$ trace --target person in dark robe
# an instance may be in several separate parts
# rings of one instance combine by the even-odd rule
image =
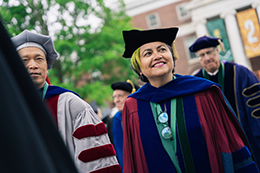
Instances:
[[[135,92],[139,89],[139,86],[135,84],[130,80],[126,80],[128,81],[123,81],[114,83],[110,86],[113,90],[113,96],[112,94],[113,101],[118,110],[114,116],[110,118],[107,125],[108,131],[112,144],[114,145],[121,168],[123,169],[123,137],[122,118],[122,113],[125,101],[127,98],[127,96]]]
[[[224,61],[220,61],[218,45],[224,52],[224,46],[221,39],[213,37],[204,36],[197,39],[189,48],[191,52],[195,52],[198,57],[200,58],[200,62],[203,68],[198,72],[194,75],[196,76],[204,78],[220,84],[223,91],[241,123],[247,135],[249,141],[252,148],[253,154],[259,167],[260,164],[260,99],[260,85],[259,81],[256,77],[250,70],[243,66],[235,63]]]
[[[235,113],[229,103],[225,98],[218,84],[205,79],[192,76],[185,76],[174,73],[175,60],[179,57],[173,43],[179,30],[176,26],[171,28],[144,30],[143,31],[137,30],[123,31],[123,36],[125,43],[125,49],[123,57],[127,58],[131,58],[131,63],[134,70],[142,81],[147,83],[141,87],[138,91],[128,96],[128,98],[125,103],[122,115],[123,123],[123,164],[125,173],[141,173],[176,172],[180,173],[203,172],[212,173],[229,172],[260,172],[251,153],[250,147],[247,138],[236,117]]]
[[[95,172],[104,171],[109,173],[122,172],[117,160],[115,151],[113,146],[110,142],[105,125],[95,113],[89,104],[83,100],[75,93],[69,90],[53,85],[49,85],[46,81],[48,71],[52,66],[55,60],[59,56],[55,50],[51,37],[39,34],[26,30],[25,29],[22,33],[12,38],[14,45],[20,56],[23,63],[40,94],[41,97],[48,107],[59,130],[61,136],[66,146],[72,157],[77,168],[80,173]]]

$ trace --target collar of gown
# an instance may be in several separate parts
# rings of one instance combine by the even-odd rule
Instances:
[[[215,72],[211,73],[212,72],[206,72],[211,76],[215,76],[218,72],[219,71],[218,68]]]
[[[169,99],[176,97],[181,97],[187,95],[194,94],[207,89],[212,86],[217,85],[219,85],[215,83],[210,81],[203,78],[196,77],[188,75],[184,76],[176,74],[175,73],[176,79],[173,80],[162,86],[158,88],[157,88],[153,86],[149,83],[147,83],[141,87],[138,91],[128,96],[128,97],[132,97],[138,99],[156,103],[168,100]]]

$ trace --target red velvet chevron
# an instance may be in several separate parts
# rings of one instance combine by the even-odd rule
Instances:
[[[93,136],[98,136],[103,134],[108,133],[106,128],[103,122],[100,123],[96,125],[90,124],[83,126],[82,126],[78,128],[74,131],[73,136],[78,139],[80,139]]]
[[[119,165],[113,165],[111,166],[97,170],[90,172],[91,173],[114,173],[119,172],[117,173],[121,172],[122,172],[122,171]]]
[[[85,150],[84,150],[79,154],[78,158],[83,162],[87,162],[95,160],[106,157],[111,156],[115,156],[116,154],[116,153],[113,146],[111,145],[113,144],[106,144],[108,145],[104,145],[92,148]]]

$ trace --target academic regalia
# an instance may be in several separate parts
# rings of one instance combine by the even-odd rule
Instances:
[[[123,152],[124,172],[127,173],[154,173],[158,173],[175,172],[174,159],[174,154],[169,155],[171,148],[164,147],[164,141],[160,138],[160,133],[157,129],[157,124],[152,111],[151,103],[156,103],[160,104],[163,110],[163,103],[166,103],[167,112],[172,120],[173,117],[171,113],[171,108],[170,103],[172,99],[177,99],[177,106],[176,110],[181,111],[176,114],[176,120],[177,124],[176,129],[176,153],[179,166],[182,172],[197,172],[202,173],[217,172],[258,172],[258,169],[251,155],[250,148],[246,137],[231,107],[215,83],[195,77],[176,75],[177,78],[158,88],[154,87],[148,83],[143,86],[126,100],[123,112],[123,125],[124,139]]]
[[[119,110],[114,116],[109,119],[107,128],[110,133],[110,138],[112,138],[111,140],[115,148],[117,155],[118,160],[121,167],[123,170],[123,138],[122,119],[122,114]],[[135,91],[139,89],[139,86],[131,82],[133,81],[130,80],[126,80],[128,81],[124,81],[113,83],[111,86],[111,87],[114,91],[117,90],[121,90],[126,92],[130,94],[130,93],[134,93]]]
[[[259,99],[260,95],[260,84],[258,80],[253,73],[243,66],[234,63],[223,61],[224,67],[224,88],[223,86],[224,93],[230,103],[242,125],[247,135],[249,141],[252,148],[253,154],[259,166],[260,164],[260,107],[260,103]],[[216,75],[212,76],[208,75],[210,80],[219,83],[218,79],[219,71]],[[202,69],[194,76],[203,77]]]
[[[10,39],[10,37],[1,21],[0,22],[0,34],[1,38],[0,47],[0,76],[1,80],[0,85],[0,93],[1,97],[0,104],[1,119],[0,124],[1,137],[0,150],[0,173],[37,173],[41,172],[50,173],[77,173],[77,170],[71,158],[67,149],[64,144],[56,127],[45,105],[40,98],[36,88],[33,83]]]
[[[104,124],[100,119],[95,113],[91,106],[81,99],[79,97],[76,93],[60,87],[49,85],[45,97],[45,101],[49,107],[51,111],[60,133],[78,169],[80,173],[86,172],[97,173],[102,172],[113,173],[117,172],[121,172],[121,169],[116,158],[116,154],[113,145],[111,144],[107,134],[107,130]]]
[[[122,120],[122,113],[119,111],[114,115],[113,120],[113,126],[112,130],[113,134],[113,142],[117,155],[118,160],[120,165],[123,171],[123,137]]]
[[[57,126],[61,136],[67,148],[70,153],[79,172],[84,173],[89,172],[93,173],[108,172],[121,172],[121,170],[115,155],[115,151],[107,135],[107,131],[104,124],[95,113],[89,104],[88,104],[83,100],[79,98],[77,94],[62,88],[54,86],[48,86],[47,82],[45,82],[41,95],[43,100],[46,102],[49,107]],[[28,47],[35,47],[43,51],[46,57],[47,63],[47,69],[51,69],[52,65],[58,56],[51,38],[52,37],[34,33],[25,29],[22,33],[12,38],[13,43],[16,49],[15,52]],[[49,129],[47,123],[44,128]]]

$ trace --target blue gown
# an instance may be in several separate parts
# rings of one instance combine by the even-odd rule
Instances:
[[[253,151],[254,156],[258,165],[260,165],[260,85],[259,81],[253,73],[243,66],[234,63],[228,62],[224,62],[224,93],[230,103],[242,125],[246,133],[251,146]],[[211,81],[218,83],[218,73],[214,76],[209,76]],[[203,77],[202,69],[194,76]]]
[[[123,137],[122,120],[122,113],[119,111],[114,115],[113,120],[113,129],[112,129],[114,145],[117,155],[119,163],[123,171]]]
[[[223,95],[220,89],[216,86],[217,84],[204,79],[195,77],[176,75],[176,78],[163,86],[156,88],[147,83],[136,92],[130,95],[125,103],[122,119],[123,121],[123,151],[124,173],[159,173],[175,173],[177,168],[182,172],[215,173],[246,172],[259,172],[254,161],[251,157],[249,146],[245,135],[235,115],[233,110]],[[153,112],[153,106],[150,102],[160,104],[162,111],[165,103],[169,117],[169,126],[177,131],[172,131],[176,136],[172,137],[176,143],[169,139],[163,139],[160,134],[159,126],[163,126],[163,124],[157,122],[156,116]],[[171,100],[177,98],[177,107],[171,107]],[[172,120],[176,116],[176,126],[173,127]],[[176,115],[171,111],[176,112]]]

